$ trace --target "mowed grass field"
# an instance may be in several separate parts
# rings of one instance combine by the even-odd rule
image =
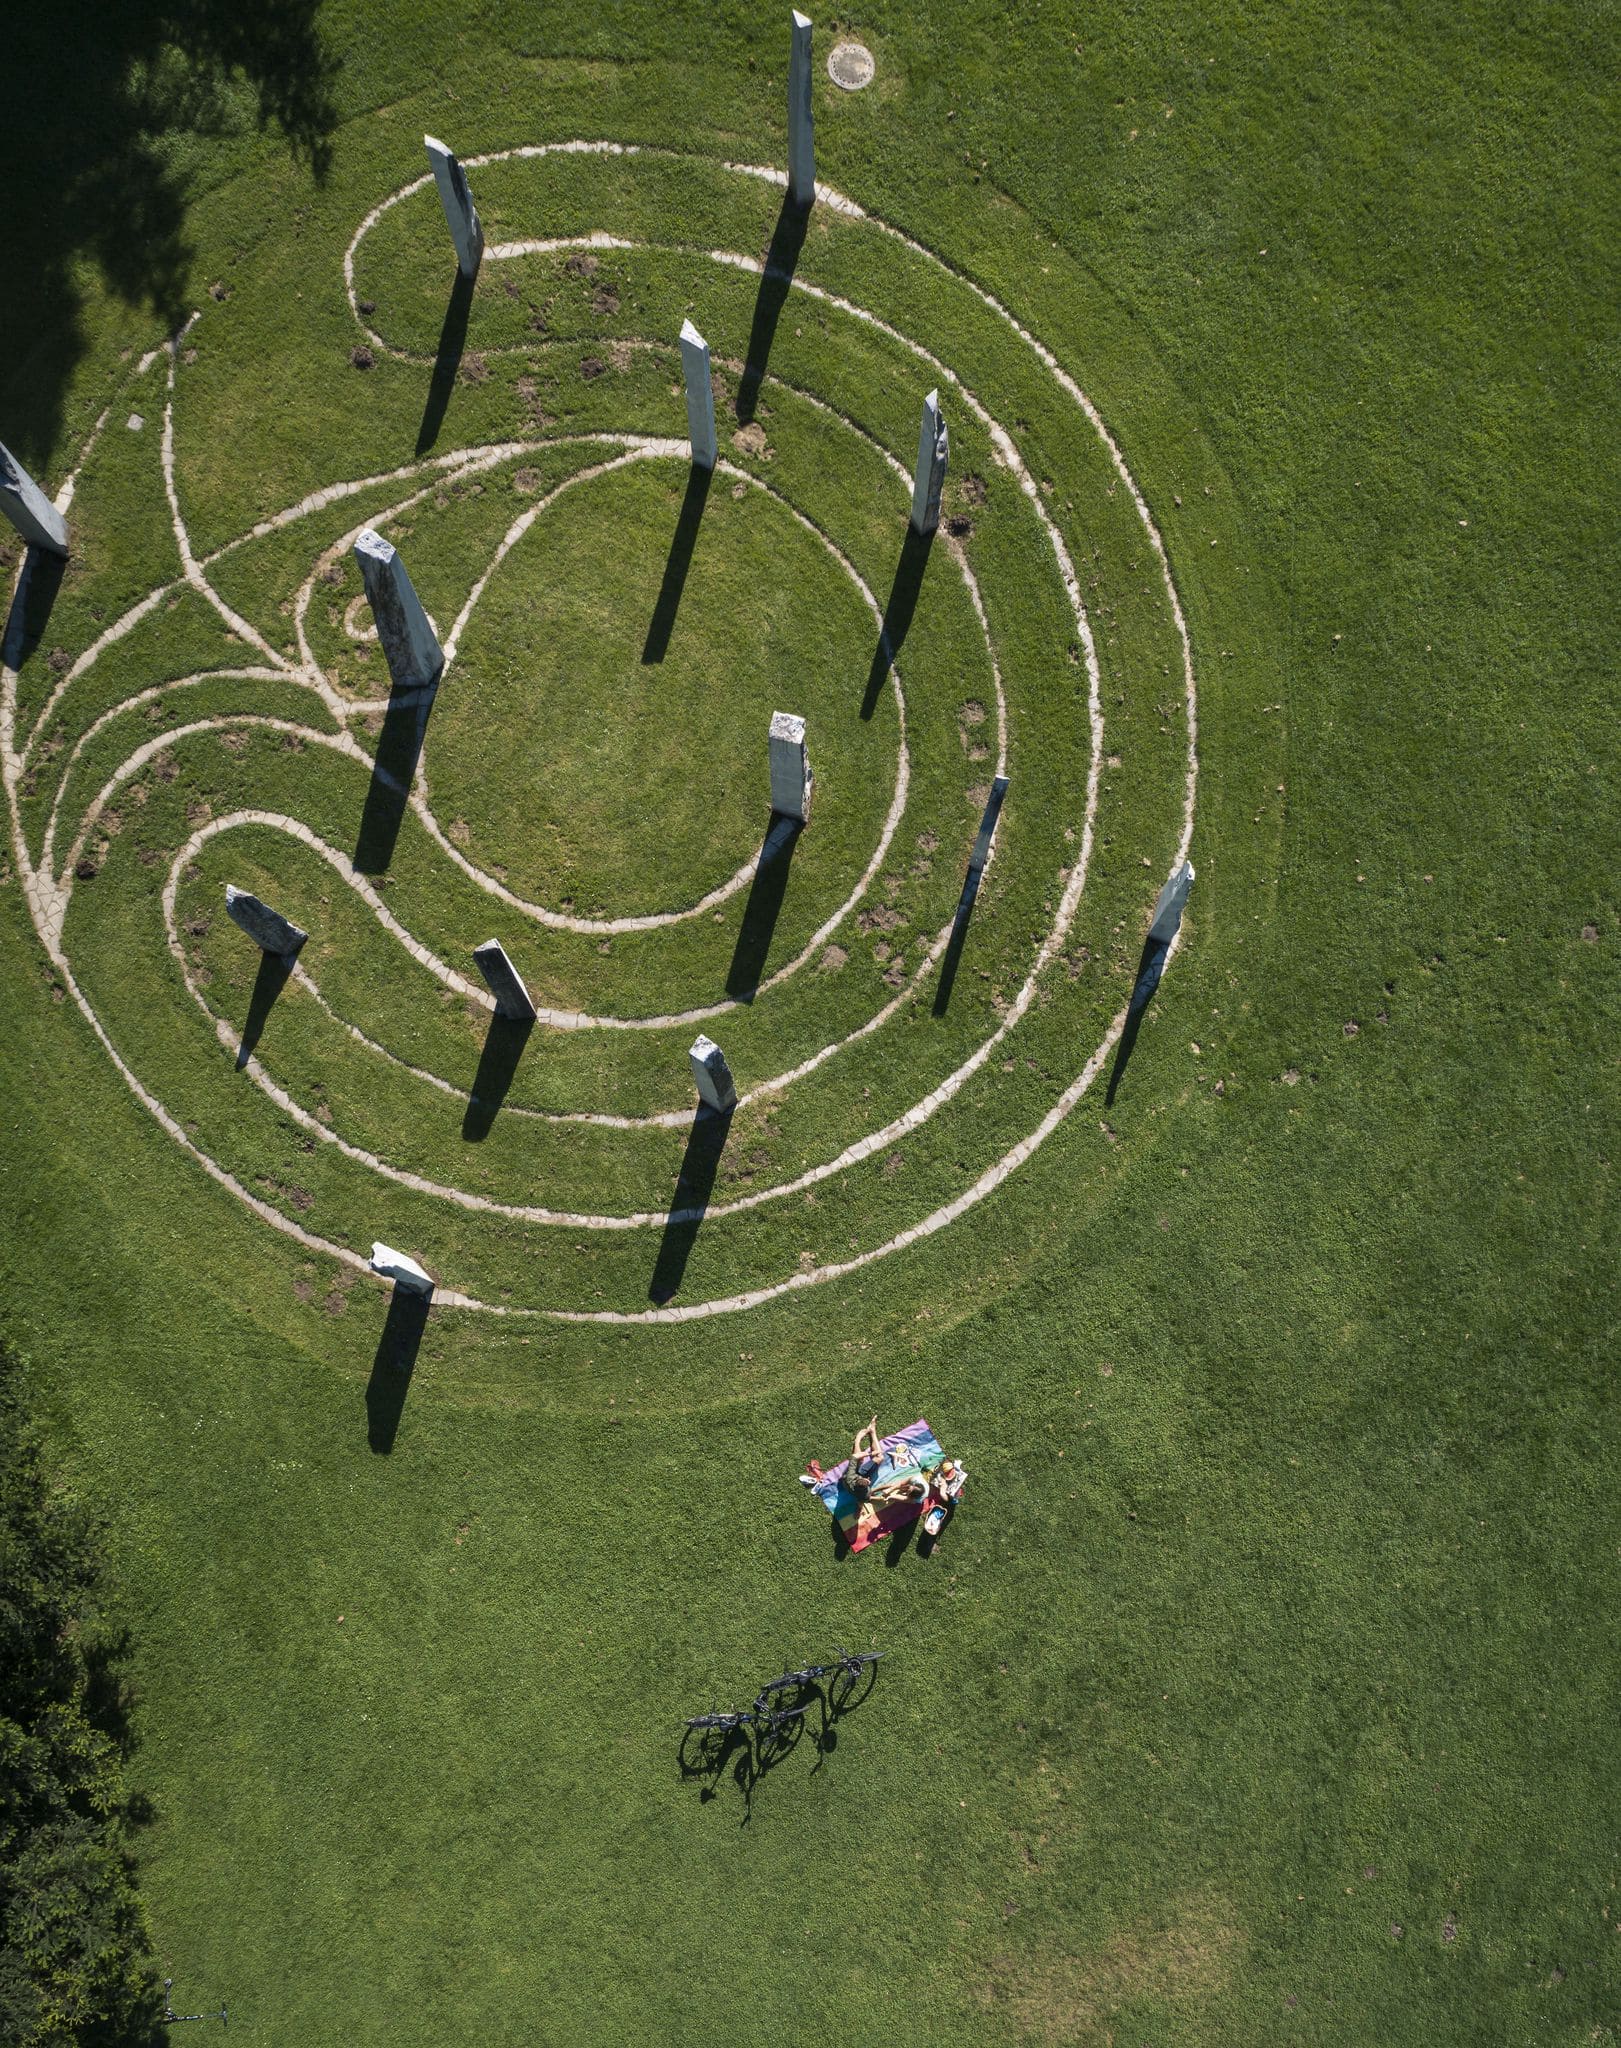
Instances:
[[[727,2043],[936,2031],[987,2044],[1604,2042],[1621,2031],[1617,1765],[1617,882],[1616,29],[1595,9],[1143,6],[1125,17],[928,2],[817,21],[818,173],[997,297],[1086,386],[1162,527],[1200,678],[1196,883],[1184,935],[1111,1104],[1098,1088],[996,1194],[917,1247],[747,1312],[676,1325],[585,1325],[434,1309],[405,1396],[375,1370],[387,1297],[258,1220],[166,1138],[114,1069],[41,948],[9,852],[0,893],[0,1274],[59,1461],[103,1513],[133,1653],[142,1872],[156,1951],[184,2012],[220,2003],[261,2043]],[[209,434],[178,433],[201,552],[320,482],[412,461],[430,363],[353,367],[341,258],[364,214],[421,170],[424,129],[468,155],[583,135],[781,166],[785,21],[777,9],[331,7],[238,30],[204,12],[187,48],[248,64],[204,92],[122,20],[23,30],[16,207],[25,257],[0,312],[0,434],[53,490],[170,315],[204,307],[196,372]],[[1180,771],[1149,690],[1098,873],[1093,991],[1032,1014],[1035,1055],[964,1115],[968,1145],[1026,1132],[1086,1056],[1134,964]],[[876,1410],[891,1427],[925,1414],[972,1478],[944,1544],[840,1559],[793,1474]],[[890,1652],[861,1707],[744,1788],[682,1774],[682,1719],[839,1643]],[[464,712],[431,735],[476,849],[622,909],[659,893],[592,866],[629,831],[621,806],[547,817],[495,792]],[[684,601],[720,707],[752,719],[803,644],[866,655],[871,637],[835,569],[811,630],[778,592],[779,640],[730,667],[725,613],[749,602],[698,554]],[[652,470],[569,510],[559,644],[581,665],[601,650],[591,569],[649,603],[636,536],[674,522],[674,494]],[[173,572],[164,498],[134,467],[161,410],[155,383],[87,559],[41,646],[97,631],[98,576],[123,606]],[[109,917],[95,939],[98,988],[165,1086],[229,1066],[167,965]],[[601,427],[606,385],[513,360],[450,390],[439,446],[498,440],[539,411]],[[969,552],[1007,599],[1004,654],[1064,671],[1048,562],[997,517],[996,478]],[[834,1226],[808,1204],[786,1220],[710,1219],[690,1251],[699,1293],[774,1276]],[[514,553],[467,652],[493,707],[524,687],[513,639],[544,630],[547,555]],[[871,1193],[828,1191],[840,1242],[913,1221],[954,1163],[922,1150]],[[969,941],[1012,979],[1042,896],[1013,839]],[[1159,675],[1166,637],[1123,576],[1094,595],[1105,675]],[[731,939],[700,932],[618,983],[625,1004],[658,1009],[667,971],[726,977]],[[703,805],[676,788],[674,895],[747,855],[727,820],[702,859]],[[949,714],[985,689],[975,642],[918,779],[982,777]],[[835,1066],[778,1146],[831,1144],[860,1090]],[[517,1248],[459,1217],[448,1240],[478,1279],[516,1281]],[[170,674],[219,664],[217,620],[160,619]],[[796,335],[790,298],[772,364],[838,377],[839,334]],[[964,604],[935,561],[913,631],[921,665]],[[239,1024],[248,980],[221,920],[197,958]],[[845,98],[821,68],[838,32],[873,48],[874,85]],[[938,1078],[920,1039],[874,1061],[875,1097]],[[642,1302],[658,1231],[613,1248],[614,1303]],[[476,1168],[509,1197],[531,1169],[501,1116]],[[537,1233],[534,1286],[578,1292],[573,1236]],[[775,448],[838,482],[788,400],[772,397]],[[431,357],[439,308],[400,282],[399,345]],[[829,808],[828,878],[864,857],[868,822]],[[139,907],[132,828],[90,890]],[[228,587],[266,632],[280,632],[268,566]],[[683,430],[667,381],[631,367],[626,399]],[[366,668],[323,611],[321,656],[363,693]],[[555,327],[570,346],[593,329],[557,261]],[[680,285],[624,260],[625,317]],[[944,288],[904,308],[910,333],[964,319]],[[265,889],[307,887],[283,849],[251,841]],[[889,564],[851,480],[848,552]],[[286,1040],[314,1072],[328,1042],[290,1005]],[[942,860],[914,886],[937,920],[960,873]],[[487,267],[467,346],[507,317]],[[995,1000],[966,957],[951,1020]],[[329,799],[310,753],[263,769]],[[412,1164],[459,1159],[458,1110]],[[579,942],[571,986],[622,964]],[[362,1180],[311,1185],[319,1224]],[[603,733],[515,730],[523,752]],[[666,1167],[635,1155],[615,1204]],[[259,757],[219,758],[251,801]],[[646,200],[674,238],[681,195]],[[631,1070],[627,1108],[662,1099]]]

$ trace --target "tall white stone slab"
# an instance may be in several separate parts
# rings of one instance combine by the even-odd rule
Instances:
[[[424,143],[456,250],[459,269],[468,279],[476,276],[484,249],[484,235],[465,171],[456,155],[441,141],[425,134]]]
[[[928,394],[923,403],[919,448],[914,480],[911,525],[921,535],[932,534],[938,527],[941,510],[941,497],[949,460],[949,438],[936,389]]]
[[[308,934],[254,895],[227,884],[225,890],[227,915],[265,951],[292,960],[306,941]]]
[[[978,877],[986,866],[992,842],[1008,786],[1008,777],[998,775],[993,782],[970,858],[968,869],[970,877]]]
[[[61,514],[25,469],[4,445],[0,443],[0,510],[28,545],[65,557],[69,551],[65,522]]]
[[[395,689],[406,690],[435,684],[444,666],[444,655],[396,549],[374,530],[366,529],[357,539],[353,548]]]
[[[768,740],[771,808],[773,812],[809,824],[814,780],[808,757],[805,719],[795,714],[776,712],[771,719]]]
[[[702,1102],[713,1110],[729,1114],[737,1105],[737,1092],[729,1066],[720,1048],[705,1035],[700,1034],[689,1050],[689,1058],[695,1083]]]
[[[791,13],[791,35],[787,93],[788,111],[789,198],[794,205],[807,209],[815,198],[812,92],[812,22],[795,9]]]
[[[1160,892],[1149,931],[1149,938],[1167,942],[1174,938],[1179,927],[1191,885],[1195,878],[1195,871],[1191,863],[1184,861],[1173,873]]]
[[[396,1250],[379,1241],[374,1241],[370,1262],[371,1270],[383,1277],[392,1280],[397,1287],[411,1293],[432,1296],[436,1284],[425,1269],[407,1254]]]
[[[713,388],[709,348],[705,340],[690,320],[684,320],[679,339],[683,367],[692,461],[696,467],[714,469],[718,456]]]
[[[538,1012],[521,978],[498,940],[492,939],[473,950],[473,958],[494,998],[497,1017],[517,1021],[534,1021]]]

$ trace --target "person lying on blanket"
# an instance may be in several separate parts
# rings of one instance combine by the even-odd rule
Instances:
[[[857,1431],[843,1481],[844,1488],[861,1504],[867,1501],[884,1461],[884,1452],[877,1431],[877,1417],[875,1413],[869,1424]],[[800,1475],[801,1483],[809,1487],[825,1478],[824,1468],[814,1459],[810,1459],[805,1473]]]

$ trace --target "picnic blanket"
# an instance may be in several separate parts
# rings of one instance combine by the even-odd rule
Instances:
[[[859,1504],[841,1483],[849,1462],[848,1458],[828,1470],[812,1490],[848,1537],[852,1551],[859,1551],[915,1518],[923,1511],[921,1501],[902,1500],[879,1506],[876,1526],[858,1530]],[[882,1464],[874,1484],[880,1490],[892,1480],[930,1474],[943,1462],[944,1452],[925,1419],[881,1439]]]

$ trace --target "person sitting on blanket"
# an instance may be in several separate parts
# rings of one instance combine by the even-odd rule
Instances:
[[[920,1511],[926,1502],[928,1494],[928,1484],[919,1471],[895,1473],[880,1485],[871,1486],[865,1499],[858,1497],[857,1533],[866,1532],[869,1536],[877,1533],[882,1512],[904,1503],[915,1503]]]
[[[943,1527],[949,1513],[962,1493],[966,1480],[966,1473],[960,1461],[947,1458],[933,1475],[923,1520],[924,1531],[929,1537],[937,1536]]]

